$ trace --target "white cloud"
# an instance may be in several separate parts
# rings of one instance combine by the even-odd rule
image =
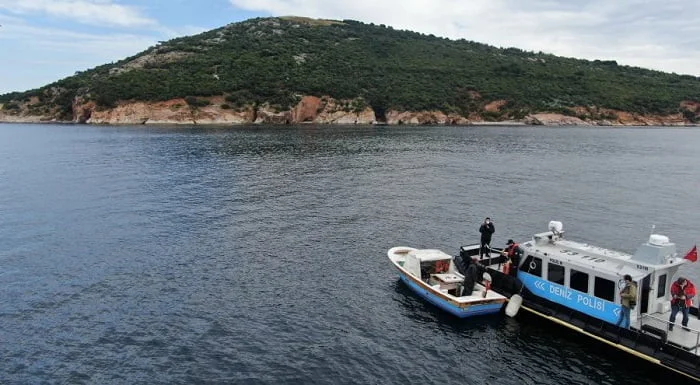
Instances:
[[[21,91],[39,87],[73,74],[100,65],[117,61],[137,53],[157,43],[158,36],[140,35],[124,33],[101,34],[76,32],[54,28],[39,28],[17,19],[4,18],[0,32],[0,46],[7,55],[6,60],[0,61],[0,73],[11,74],[0,82],[0,94],[12,91]]]
[[[84,33],[52,28],[40,28],[22,23],[16,23],[8,26],[0,39],[20,41],[25,49],[39,48],[45,51],[54,51],[75,54],[93,54],[99,56],[112,56],[119,59],[132,55],[156,43],[157,39],[155,36],[124,34],[104,34]]]
[[[22,15],[36,13],[43,13],[55,17],[73,20],[81,23],[95,25],[128,26],[152,26],[158,24],[155,20],[143,16],[137,8],[116,4],[109,0],[0,0],[0,8],[13,13]]]
[[[691,6],[686,0],[419,0],[359,0],[336,2],[324,0],[229,0],[233,6],[247,10],[265,12],[276,16],[291,15],[336,19],[351,19],[453,38],[463,38],[502,47],[515,47],[527,50],[548,52],[558,55],[588,59],[618,60],[618,63],[673,72],[700,75],[699,25],[700,8]]]
[[[79,1],[14,1],[0,0],[0,52],[5,52],[6,60],[0,60],[0,73],[13,74],[0,80],[0,94],[13,91],[22,91],[42,86],[81,71],[101,65],[120,60],[138,53],[160,41],[180,36],[205,32],[204,28],[188,25],[182,25],[172,28],[143,17],[133,9],[114,4],[111,0]],[[72,23],[54,23],[55,27],[49,27],[34,16],[43,12],[59,16],[86,5],[90,5],[85,9],[67,16],[77,20],[118,28],[77,27]],[[137,30],[126,27],[129,25],[146,27]],[[103,21],[109,18],[109,22]]]

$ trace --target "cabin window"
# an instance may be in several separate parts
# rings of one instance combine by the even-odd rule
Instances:
[[[435,263],[432,261],[421,261],[420,263],[421,275],[421,279],[426,280],[433,274],[435,274]]]
[[[548,274],[547,279],[552,282],[557,284],[564,285],[565,281],[565,270],[564,266],[559,265],[551,263],[548,263]]]
[[[615,282],[610,280],[599,277],[595,277],[594,290],[594,296],[603,299],[614,302],[615,294]]]
[[[524,263],[521,267],[520,270],[534,275],[540,277],[542,276],[542,259],[531,255],[528,256]]]
[[[667,276],[668,275],[664,274],[659,277],[659,278],[657,290],[657,298],[661,298],[665,296],[666,290],[666,284]]]
[[[571,268],[570,273],[570,288],[584,293],[588,293],[589,277],[588,273],[581,272]]]

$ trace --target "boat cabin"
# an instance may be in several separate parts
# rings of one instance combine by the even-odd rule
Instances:
[[[681,323],[682,315],[678,314],[675,322],[671,322],[670,288],[680,267],[690,261],[677,255],[676,245],[663,235],[653,234],[632,255],[563,238],[562,223],[551,221],[548,232],[536,234],[527,242],[520,244],[520,261],[511,261],[502,250],[492,249],[482,263],[495,272],[494,288],[498,291],[511,296],[505,313],[513,318],[521,306],[532,313],[552,320],[593,337],[612,346],[631,353],[700,381],[700,315],[695,306],[689,309],[690,314],[685,325]],[[637,287],[636,305],[631,309],[629,328],[616,326],[622,312],[620,293],[625,284],[623,278],[629,274]],[[480,244],[460,247],[460,260],[479,254]],[[499,270],[508,263],[518,263],[514,278],[512,268]]]
[[[654,234],[632,255],[586,244],[563,239],[563,232],[554,230],[534,235],[532,240],[521,245],[523,255],[519,268],[518,276],[528,290],[539,296],[613,324],[617,322],[620,312],[620,292],[624,285],[623,275],[629,274],[637,285],[637,305],[631,311],[631,322],[633,325],[642,313],[664,313],[670,310],[670,302],[668,292],[673,276],[686,260],[677,257],[675,244],[671,243],[667,237]]]
[[[426,283],[430,283],[431,276],[435,274],[450,273],[457,272],[452,265],[452,256],[449,255],[439,250],[431,249],[422,249],[418,250],[413,250],[406,254],[406,256],[403,268],[416,277],[418,277]]]

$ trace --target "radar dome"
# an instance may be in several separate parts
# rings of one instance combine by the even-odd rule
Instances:
[[[561,222],[557,221],[550,221],[548,226],[549,230],[555,233],[561,233],[563,229],[563,225]]]
[[[665,245],[669,243],[669,239],[667,236],[656,234],[651,234],[648,243],[650,244],[660,246]]]

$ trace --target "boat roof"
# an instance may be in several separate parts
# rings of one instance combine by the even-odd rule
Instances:
[[[589,270],[600,271],[608,275],[617,276],[623,276],[628,273],[635,280],[643,277],[651,271],[658,270],[663,267],[635,260],[633,255],[600,247],[574,241],[563,239],[559,239],[554,242],[539,243],[533,240],[524,244],[525,250],[533,251],[538,254],[543,254],[551,259],[556,259],[569,266],[574,267],[580,267],[582,271]]]
[[[412,256],[421,262],[428,261],[446,260],[445,259],[451,260],[452,256],[441,251],[436,249],[419,249],[417,250],[413,250],[408,253],[408,255]]]

